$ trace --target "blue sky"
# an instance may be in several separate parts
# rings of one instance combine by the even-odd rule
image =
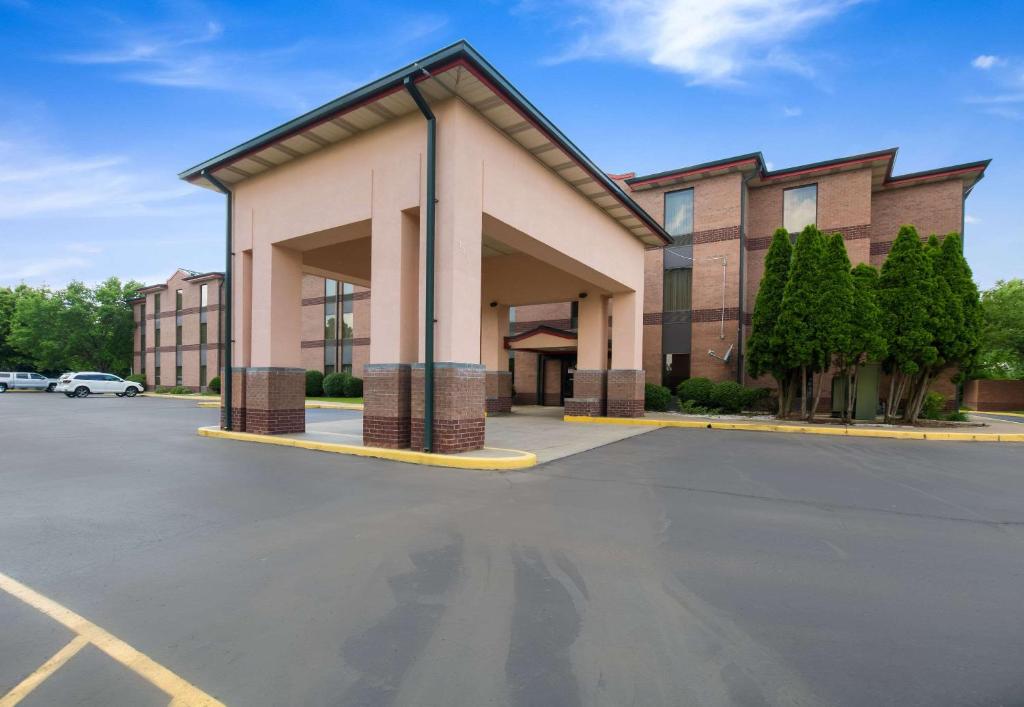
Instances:
[[[600,166],[611,172],[652,172],[762,149],[773,169],[899,145],[896,174],[992,157],[991,169],[967,202],[967,253],[981,286],[1024,274],[1024,46],[1024,3],[863,0],[524,0],[518,3],[188,2],[55,3],[32,0],[0,0],[0,285],[97,281],[111,274],[155,283],[177,268],[222,269],[223,197],[177,181],[177,172],[457,39],[468,39]]]

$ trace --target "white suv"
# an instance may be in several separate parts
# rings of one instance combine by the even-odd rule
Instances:
[[[57,384],[56,391],[65,393],[69,397],[77,397],[84,398],[91,394],[113,393],[119,397],[133,397],[145,389],[141,384],[131,381],[127,381],[115,375],[97,372],[80,372],[63,374]]]

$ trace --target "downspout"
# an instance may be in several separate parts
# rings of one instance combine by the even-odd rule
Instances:
[[[435,217],[436,195],[436,118],[410,75],[403,80],[403,85],[423,115],[427,123],[426,168],[426,194],[425,297],[424,345],[425,349],[424,374],[424,419],[423,450],[430,453],[433,449],[434,403],[434,345],[435,263]]]
[[[739,286],[738,297],[737,350],[737,365],[736,382],[743,384],[744,361],[744,320],[745,298],[746,230],[747,185],[756,175],[756,171],[741,180],[741,194],[739,234],[739,257],[738,274]]]
[[[222,285],[223,291],[222,303],[224,308],[223,320],[224,330],[222,335],[224,376],[221,382],[222,396],[222,405],[225,411],[223,429],[231,431],[233,427],[232,414],[233,392],[232,352],[233,344],[232,311],[233,307],[232,276],[233,265],[232,234],[233,193],[209,171],[204,169],[200,174],[219,191],[227,196],[226,230],[225,241],[225,271]]]

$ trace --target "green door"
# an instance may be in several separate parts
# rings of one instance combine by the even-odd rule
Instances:
[[[860,420],[874,420],[875,418],[879,399],[878,394],[880,368],[879,364],[867,364],[860,367],[857,380],[855,403],[854,418]]]

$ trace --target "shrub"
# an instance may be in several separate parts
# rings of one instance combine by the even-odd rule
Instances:
[[[191,395],[195,393],[190,388],[183,386],[157,386],[155,392],[158,393],[178,395]]]
[[[724,381],[713,384],[711,392],[711,405],[720,408],[723,413],[736,413],[747,407],[752,398],[752,392],[742,385],[734,381]]]
[[[968,415],[960,410],[949,412],[945,417],[945,420],[949,421],[960,422],[965,422],[969,421]]]
[[[363,380],[357,377],[349,375],[346,380],[345,393],[345,397],[363,397]]]
[[[697,377],[688,379],[681,382],[677,388],[677,395],[682,402],[690,401],[701,407],[710,407],[712,403],[711,393],[714,385],[709,379]]]
[[[945,398],[938,392],[932,391],[927,393],[923,402],[919,416],[921,419],[936,420],[941,419],[944,406],[945,406]]]
[[[144,374],[131,374],[124,379],[127,381],[137,383],[144,386],[146,383],[146,378]]]
[[[221,384],[221,380],[219,376],[216,376],[209,381],[208,386],[209,390],[216,393],[220,393]]]
[[[745,407],[751,411],[773,413],[778,410],[778,402],[774,388],[760,387],[758,388],[747,388],[750,397]]]
[[[699,405],[693,401],[683,401],[680,405],[681,411],[686,414],[697,415],[709,415],[718,414],[720,411],[714,408],[710,408]]]
[[[323,384],[324,380],[323,374],[317,370],[307,370],[305,373],[305,395],[308,397],[318,397],[323,396],[324,392]]]
[[[346,379],[350,377],[347,373],[331,373],[323,378],[322,385],[324,395],[328,397],[346,397]]]
[[[667,387],[655,384],[645,383],[645,409],[648,410],[662,412],[667,411],[671,398],[671,393]]]

